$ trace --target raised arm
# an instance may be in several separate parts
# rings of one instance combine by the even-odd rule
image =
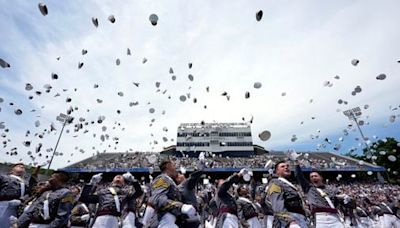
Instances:
[[[298,161],[295,167],[295,175],[298,182],[302,188],[303,192],[307,194],[311,186],[307,179],[305,178],[300,166],[300,164]]]
[[[226,179],[224,183],[219,187],[217,195],[220,196],[227,194],[228,191],[233,184],[239,182],[239,174],[236,173]]]
[[[82,192],[80,196],[79,201],[83,202],[84,203],[92,203],[94,204],[99,202],[99,196],[94,194],[96,187],[92,185],[88,184],[83,187]]]
[[[192,173],[188,179],[187,184],[187,189],[192,190],[195,188],[197,182],[199,181],[200,177],[203,173],[203,171],[196,171]]]

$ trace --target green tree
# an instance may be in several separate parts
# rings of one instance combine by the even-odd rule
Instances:
[[[400,177],[399,173],[400,167],[400,155],[399,157],[400,149],[400,143],[396,139],[392,138],[388,138],[376,141],[369,146],[369,149],[364,147],[363,154],[359,155],[348,153],[346,155],[357,159],[362,160],[384,167],[387,171],[388,176],[390,182],[395,183],[400,183]]]

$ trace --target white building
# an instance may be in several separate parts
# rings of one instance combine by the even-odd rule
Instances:
[[[254,154],[254,149],[252,139],[251,128],[249,123],[182,123],[178,128],[176,150],[177,152],[181,152],[185,154],[194,155],[200,152],[205,151],[233,156],[248,156]]]

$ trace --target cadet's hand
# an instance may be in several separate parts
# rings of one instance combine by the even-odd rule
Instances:
[[[241,169],[239,172],[239,176],[242,176],[248,173],[248,170],[245,168]]]
[[[345,194],[343,198],[343,200],[344,204],[348,204],[351,200],[351,197],[346,194]]]
[[[9,218],[10,226],[12,228],[18,228],[18,218],[14,217],[16,216],[11,215]]]
[[[90,219],[90,215],[88,214],[84,214],[86,215],[83,215],[79,218],[83,221],[88,221]]]
[[[291,150],[288,154],[288,156],[289,160],[294,161],[296,161],[299,156],[301,156],[301,154],[297,154],[294,150]]]
[[[184,214],[188,215],[189,216],[195,215],[196,213],[196,209],[191,205],[187,204],[183,204],[181,208],[181,212]]]
[[[289,226],[289,228],[302,228],[295,222],[291,222]]]
[[[102,180],[102,173],[98,173],[100,174],[97,174],[93,176],[92,177],[89,183],[89,184],[96,185]]]
[[[17,199],[16,199],[9,201],[9,206],[13,207],[17,207],[21,205],[21,201]]]
[[[125,180],[125,181],[129,182],[133,182],[135,179],[133,175],[129,172],[125,173],[122,175]]]

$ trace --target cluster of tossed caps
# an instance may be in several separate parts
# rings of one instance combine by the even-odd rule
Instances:
[[[79,123],[75,123],[74,128],[75,132],[80,131],[87,132],[88,130],[84,129],[89,123],[94,124],[96,120],[87,121],[83,118],[79,118]],[[267,130],[261,132],[258,136],[261,141],[268,141],[271,136],[271,132]],[[38,5],[40,13],[44,16],[48,15],[48,9],[45,3],[39,3]],[[157,25],[159,21],[159,17],[155,14],[151,14],[148,19],[153,26]],[[179,95],[179,101],[184,102],[191,99],[190,93]],[[101,141],[105,141],[111,138],[118,142],[118,137],[113,137],[107,134],[99,136]],[[3,68],[10,68],[10,64],[0,57],[0,66]],[[261,21],[263,16],[263,10],[256,11],[256,21]],[[334,144],[334,150],[339,150],[341,146],[328,139],[323,143]],[[92,16],[91,20],[94,26],[98,29],[99,23],[98,18]],[[357,85],[352,92],[352,95],[356,95],[362,91],[361,87]],[[116,23],[116,17],[112,14],[106,19],[112,24]],[[169,72],[173,81],[177,80],[177,78],[172,67],[170,67]],[[25,83],[25,91],[31,91],[34,89],[31,83]],[[71,96],[65,98],[65,102],[72,103],[76,100],[75,97]],[[263,86],[261,82],[254,82],[253,87],[255,89],[259,89]],[[130,101],[127,106],[131,107],[139,105],[139,101]],[[50,92],[53,86],[47,84],[44,86],[46,94]],[[97,120],[98,124],[103,124],[106,116],[99,116]],[[378,80],[386,80],[386,74],[380,74],[375,78]],[[60,79],[58,73],[51,73],[51,79],[54,80]],[[100,130],[105,133],[108,129],[115,128],[109,126],[103,125]],[[14,113],[17,115],[22,115],[23,111],[19,108],[14,108]],[[353,59],[350,63],[354,66],[357,66],[361,62],[357,59]],[[323,86],[328,87],[332,87],[334,84],[330,81],[323,82]],[[231,97],[229,93],[225,91],[220,95],[225,96],[228,101],[229,101]],[[245,99],[251,99],[250,91],[245,91],[244,95]],[[35,120],[34,125],[37,129],[41,126],[41,122],[39,120]],[[389,118],[389,122],[394,122],[397,116],[392,114]],[[151,114],[155,114],[156,108],[152,107],[147,110]],[[78,108],[71,106],[67,113],[70,114]],[[187,74],[189,81],[193,82],[194,78],[193,74]],[[396,161],[396,157],[392,155],[388,156],[388,160],[392,161]],[[51,132],[56,130],[53,123],[47,132]],[[24,146],[29,147],[31,141],[27,140],[23,142]],[[80,53],[85,56],[89,51],[83,48]],[[152,154],[148,159],[150,163],[154,164],[154,158]],[[116,58],[115,63],[118,67],[121,63],[120,58]],[[339,99],[337,104],[346,104],[349,102]],[[84,66],[84,62],[78,62],[78,69],[80,69]],[[160,92],[161,82],[157,81],[155,84]],[[104,102],[102,98],[96,98],[96,102],[100,104]],[[126,51],[126,55],[130,55],[132,54],[131,50],[127,47]],[[293,135],[290,140],[294,142],[297,140],[297,136]],[[192,69],[194,63],[188,62],[188,68]],[[120,91],[116,94],[121,97],[124,97],[124,93]],[[41,95],[43,91],[34,91],[37,96]],[[0,122],[0,129],[5,128],[4,122]],[[167,142],[168,138],[163,135],[162,141]],[[140,83],[138,82],[133,82],[134,86],[139,87]],[[143,57],[142,64],[146,63],[148,59]],[[337,75],[333,77],[336,81],[341,78]],[[286,92],[282,92],[280,96],[286,96]],[[193,102],[197,104],[197,98],[193,98]],[[206,87],[206,93],[210,92],[209,87]],[[150,126],[156,121],[153,117]],[[168,128],[164,127],[162,131],[167,132]],[[99,88],[99,84],[96,84],[92,87]],[[319,138],[318,134],[317,136],[312,136],[312,138]],[[120,114],[121,110],[117,109],[117,113]],[[196,82],[200,76],[196,75]],[[364,108],[367,109],[369,105],[365,105]],[[165,109],[160,113],[165,114]],[[61,96],[58,92],[55,96]],[[33,98],[33,96],[29,96],[29,100]],[[164,90],[163,95],[168,91]],[[44,134],[37,134],[42,137]],[[206,109],[207,105],[202,106]],[[348,135],[345,131],[344,136]],[[155,139],[154,144],[158,143]],[[325,144],[320,145],[324,148]],[[56,59],[60,60],[61,56]],[[343,139],[341,136],[340,143]],[[315,117],[310,118],[315,120]],[[313,99],[309,101],[312,103]]]
[[[351,93],[351,95],[355,96],[356,95],[359,93],[361,93],[362,89],[359,85],[358,86],[357,85]]]

